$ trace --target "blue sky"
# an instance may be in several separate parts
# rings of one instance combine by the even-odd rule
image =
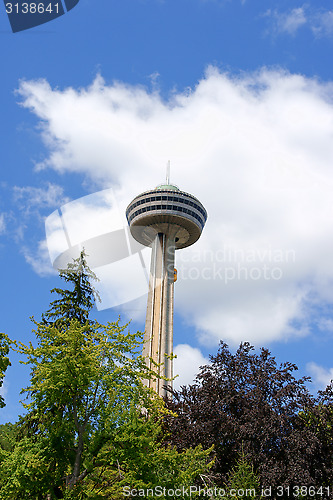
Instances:
[[[333,184],[333,71],[332,67],[333,15],[327,2],[212,0],[81,0],[71,12],[45,25],[13,35],[4,8],[0,9],[1,67],[1,141],[0,252],[2,272],[0,329],[14,339],[27,343],[34,340],[29,316],[39,317],[51,301],[49,290],[60,284],[50,262],[49,249],[54,256],[60,248],[57,231],[45,238],[45,220],[62,207],[68,207],[68,225],[72,224],[78,240],[111,230],[106,221],[108,200],[112,204],[110,216],[121,227],[122,210],[136,194],[163,181],[166,162],[171,159],[171,180],[200,199],[210,214],[201,240],[186,253],[177,255],[178,280],[175,290],[175,342],[182,382],[189,382],[195,368],[216,350],[220,338],[234,349],[241,340],[249,340],[257,347],[269,347],[278,360],[296,362],[300,374],[313,376],[312,389],[323,388],[333,374],[331,351],[333,344],[332,188]],[[117,272],[101,269],[104,302],[95,316],[104,323],[121,315],[124,321],[133,318],[131,329],[144,329],[145,297],[122,305],[114,294],[122,277],[130,289],[134,287],[134,275],[119,268]],[[19,357],[14,354],[3,389],[7,405],[0,414],[1,422],[14,421],[21,412],[19,390],[28,384],[29,368],[18,364]],[[104,221],[96,228],[82,220],[82,213],[87,219]]]

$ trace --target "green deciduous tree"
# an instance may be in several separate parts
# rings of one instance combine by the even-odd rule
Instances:
[[[213,449],[203,450],[200,445],[194,449],[190,448],[180,453],[175,448],[163,446],[163,437],[161,429],[161,425],[165,411],[163,403],[160,399],[150,401],[149,415],[145,412],[133,412],[131,421],[119,428],[114,440],[106,445],[100,455],[99,465],[85,483],[83,490],[88,498],[105,498],[122,499],[126,496],[142,496],[142,492],[159,488],[163,489],[167,498],[183,498],[183,490],[200,481],[201,474],[206,474],[212,465],[211,455]],[[173,490],[179,489],[178,494],[173,494]]]
[[[61,276],[74,290],[53,289],[61,297],[54,301],[40,322],[33,320],[35,326],[36,346],[20,344],[18,351],[26,357],[24,363],[31,367],[30,385],[23,391],[27,398],[24,404],[27,412],[20,420],[7,447],[1,448],[0,481],[0,500],[71,498],[123,498],[123,487],[188,484],[202,472],[207,470],[211,450],[203,451],[200,446],[180,453],[175,449],[162,446],[161,423],[166,415],[163,400],[144,386],[141,380],[154,375],[147,367],[140,353],[142,348],[142,334],[130,334],[126,326],[120,326],[119,321],[103,325],[88,318],[96,297],[90,280],[95,277],[86,266],[84,253],[65,271],[61,271]]]
[[[94,466],[94,461],[105,440],[113,438],[118,428],[129,416],[129,407],[142,404],[143,387],[140,378],[146,369],[143,361],[138,355],[141,344],[136,335],[125,331],[125,327],[120,327],[118,322],[105,326],[87,323],[82,325],[76,320],[71,320],[67,329],[58,329],[53,325],[37,324],[36,335],[39,347],[22,347],[21,352],[27,356],[28,362],[32,367],[31,384],[25,391],[31,399],[31,403],[26,404],[29,414],[37,424],[38,433],[47,436],[52,445],[52,455],[50,465],[64,481],[67,488],[71,489],[89,473]]]
[[[13,450],[12,449],[16,439],[17,433],[17,424],[8,423],[0,425],[0,448],[7,451]]]
[[[300,413],[300,417],[304,423],[309,432],[312,432],[320,443],[320,468],[322,472],[322,476],[323,480],[322,484],[328,486],[332,483],[333,477],[333,383],[332,380],[325,390],[318,392],[318,396],[316,399],[316,404],[311,407],[306,408]]]
[[[2,450],[0,470],[0,500],[45,499],[47,494],[50,490],[50,480],[48,462],[49,457],[46,452],[47,444],[45,439],[43,443],[37,436],[35,439],[24,437],[18,441],[10,452]]]
[[[130,418],[130,408],[146,404],[144,399],[148,397],[140,379],[143,375],[149,376],[143,359],[139,354],[142,342],[140,336],[131,333],[117,322],[101,325],[94,321],[89,321],[88,315],[93,305],[94,292],[89,280],[92,276],[85,263],[84,254],[65,271],[60,276],[73,286],[73,290],[54,289],[61,297],[52,303],[50,309],[43,317],[41,323],[34,320],[37,346],[20,344],[19,352],[27,357],[26,363],[31,367],[31,385],[24,390],[29,401],[25,405],[28,412],[20,424],[25,436],[18,444],[14,454],[24,445],[25,452],[21,454],[22,460],[32,463],[28,456],[31,450],[36,459],[34,467],[40,470],[51,492],[61,497],[64,490],[71,490],[93,470],[97,456],[104,443],[113,439],[119,427]],[[12,482],[13,474],[20,477],[19,462],[13,461],[12,457],[2,463],[2,492]],[[22,498],[23,493],[18,488],[15,498]],[[13,469],[16,462],[19,469]],[[8,460],[13,464],[8,468]]]

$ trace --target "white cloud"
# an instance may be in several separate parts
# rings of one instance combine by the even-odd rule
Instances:
[[[329,10],[309,8],[306,5],[283,12],[276,9],[272,10],[270,9],[263,15],[270,20],[271,26],[267,34],[287,34],[292,36],[296,35],[301,27],[307,27],[317,38],[330,37],[333,35],[333,11]]]
[[[178,344],[174,349],[174,354],[178,357],[174,359],[174,375],[179,375],[174,381],[174,388],[177,390],[184,385],[192,384],[196,375],[199,373],[199,367],[205,365],[209,363],[209,359],[203,356],[199,349],[194,348],[187,344]]]
[[[5,214],[3,213],[1,213],[0,216],[0,234],[3,234],[5,232],[6,228]]]
[[[312,30],[314,34],[318,37],[331,37],[333,34],[333,10],[329,11],[319,12],[314,18],[312,25]]]
[[[318,326],[321,331],[325,332],[329,332],[329,333],[333,332],[333,319],[329,318],[320,318],[320,320],[318,322]]]
[[[23,246],[22,251],[24,256],[27,263],[31,265],[33,269],[38,275],[42,277],[51,275],[56,274],[56,272],[51,265],[49,253],[46,241],[43,240],[38,243],[37,251]]]
[[[322,390],[326,388],[326,386],[330,384],[331,380],[333,380],[333,368],[326,369],[319,365],[318,365],[314,362],[309,362],[306,366],[307,370],[312,378],[314,383],[317,388]]]
[[[275,30],[280,33],[287,33],[290,35],[295,35],[299,28],[303,26],[307,23],[307,18],[305,12],[304,7],[298,7],[300,8],[295,8],[287,12],[279,12],[275,10],[271,14],[274,20]]]
[[[9,383],[5,380],[4,379],[2,386],[0,388],[0,394],[5,400],[8,393]]]
[[[19,210],[19,216],[17,217],[10,214],[9,218],[12,233],[15,239],[21,246],[21,250],[27,261],[34,269],[41,276],[49,274],[52,270],[50,266],[46,244],[41,241],[37,250],[33,250],[30,243],[21,244],[25,241],[33,239],[36,246],[36,240],[33,229],[35,223],[37,227],[44,223],[45,215],[49,214],[50,210],[63,204],[69,201],[69,198],[65,196],[63,187],[53,183],[49,182],[41,187],[27,186],[14,186],[13,191],[13,200],[15,208]]]
[[[28,216],[33,209],[48,208],[56,207],[68,201],[68,198],[64,196],[64,192],[63,187],[49,182],[45,187],[36,187],[28,186],[22,187],[16,186],[13,188],[14,194],[14,200],[20,204],[20,208],[24,210],[25,214]]]
[[[201,239],[192,247],[176,253],[176,263],[180,277],[175,287],[175,305],[177,312],[196,328],[202,343],[215,343],[221,338],[233,344],[242,340],[265,342],[309,333],[309,317],[319,302],[333,303],[332,233],[333,141],[333,85],[278,71],[263,70],[254,74],[232,77],[211,68],[195,88],[185,93],[174,93],[167,102],[155,91],[150,94],[145,88],[117,83],[106,85],[100,76],[88,89],[53,90],[46,81],[23,82],[19,88],[24,106],[34,112],[43,125],[43,138],[51,153],[42,166],[61,172],[75,172],[86,175],[96,187],[112,187],[121,212],[135,195],[158,184],[163,180],[166,161],[171,159],[171,180],[200,199],[208,210],[208,220]],[[77,227],[85,224],[78,211]]]

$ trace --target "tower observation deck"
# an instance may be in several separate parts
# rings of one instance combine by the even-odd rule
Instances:
[[[151,360],[158,364],[162,364],[159,369],[159,374],[169,379],[173,378],[173,363],[169,356],[173,353],[173,311],[175,251],[189,246],[198,240],[204,227],[207,217],[207,212],[199,200],[192,195],[182,191],[176,186],[168,183],[168,178],[167,183],[159,186],[152,190],[144,192],[135,197],[126,210],[126,215],[132,236],[141,244],[152,247],[148,297],[144,339],[143,354],[149,367],[156,370]],[[147,385],[151,387],[161,396],[167,395],[164,386],[167,384],[172,386],[172,382],[167,382],[161,379],[147,381]]]

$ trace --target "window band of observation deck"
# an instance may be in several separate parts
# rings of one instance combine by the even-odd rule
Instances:
[[[129,225],[134,218],[142,213],[148,212],[165,211],[175,212],[179,215],[184,214],[192,217],[199,222],[201,229],[204,227],[207,217],[207,212],[196,198],[186,193],[177,193],[177,194],[165,191],[159,193],[154,191],[143,193],[136,198],[128,207],[126,211],[126,215]],[[134,211],[133,211],[136,207],[141,207]]]

